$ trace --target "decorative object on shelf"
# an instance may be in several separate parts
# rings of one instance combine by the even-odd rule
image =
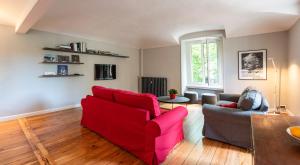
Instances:
[[[71,49],[73,51],[77,52],[78,51],[77,46],[77,44],[75,43],[70,43]]]
[[[172,89],[168,90],[168,91],[170,98],[171,99],[175,99],[176,98],[176,94],[178,94],[178,91],[175,89]]]
[[[87,44],[84,42],[72,42],[74,43],[70,43],[70,48],[72,51],[79,52],[86,52],[87,50]]]
[[[49,54],[45,54],[44,57],[44,62],[57,62],[57,56],[55,55]]]
[[[238,79],[241,80],[267,80],[267,50],[265,49],[260,49],[262,50],[258,50],[240,51],[238,53]]]
[[[54,72],[44,72],[44,75],[56,75],[56,73]]]
[[[68,56],[61,55],[57,55],[57,59],[59,59],[56,61],[61,62],[70,62],[70,57]]]
[[[44,47],[43,50],[53,51],[64,52],[72,53],[83,54],[92,55],[107,56],[112,57],[125,58],[129,58],[129,56],[125,56],[114,53],[111,54],[97,53],[97,51],[95,50],[88,49],[87,52],[82,52],[65,49],[61,49],[55,48]]]
[[[68,66],[66,65],[58,65],[57,68],[57,75],[68,75]]]
[[[69,45],[58,45],[57,48],[62,49],[67,49],[71,50],[71,46]]]
[[[80,59],[79,55],[71,55],[71,59],[73,63],[80,63]]]

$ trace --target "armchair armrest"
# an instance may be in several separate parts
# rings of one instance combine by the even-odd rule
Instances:
[[[221,93],[219,94],[220,100],[222,100],[234,102],[236,102],[237,103],[240,97],[240,94],[231,94]]]
[[[177,107],[163,114],[148,122],[146,126],[146,130],[153,136],[156,137],[162,135],[169,129],[174,125],[178,123],[178,122],[182,122],[185,117],[187,116],[188,112],[186,108],[181,106],[179,107]]]

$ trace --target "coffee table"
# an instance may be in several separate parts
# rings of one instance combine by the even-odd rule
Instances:
[[[170,97],[168,96],[160,96],[159,98],[158,96],[158,101],[161,102],[166,103],[170,103],[172,104],[172,108],[173,110],[173,106],[174,102],[176,104],[184,103],[187,103],[191,100],[189,98],[181,96],[178,96],[174,99],[170,99]],[[187,108],[187,104],[186,105]]]

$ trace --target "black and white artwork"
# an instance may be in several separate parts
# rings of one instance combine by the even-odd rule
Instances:
[[[79,55],[72,55],[71,58],[73,63],[80,63],[80,59]]]
[[[57,62],[57,56],[55,55],[49,54],[45,54],[44,57],[44,62]]]
[[[66,65],[58,65],[57,68],[57,75],[68,75],[68,66]]]
[[[57,55],[58,62],[66,63],[70,62],[70,57],[69,56],[61,55]]]
[[[266,48],[261,50],[241,51],[238,52],[239,65],[238,72],[238,78],[241,80],[266,80],[267,78],[267,52]]]

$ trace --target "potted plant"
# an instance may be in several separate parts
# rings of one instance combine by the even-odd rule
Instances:
[[[175,99],[176,98],[176,94],[178,94],[178,91],[175,89],[172,89],[168,90],[168,91],[170,98],[171,99]]]

